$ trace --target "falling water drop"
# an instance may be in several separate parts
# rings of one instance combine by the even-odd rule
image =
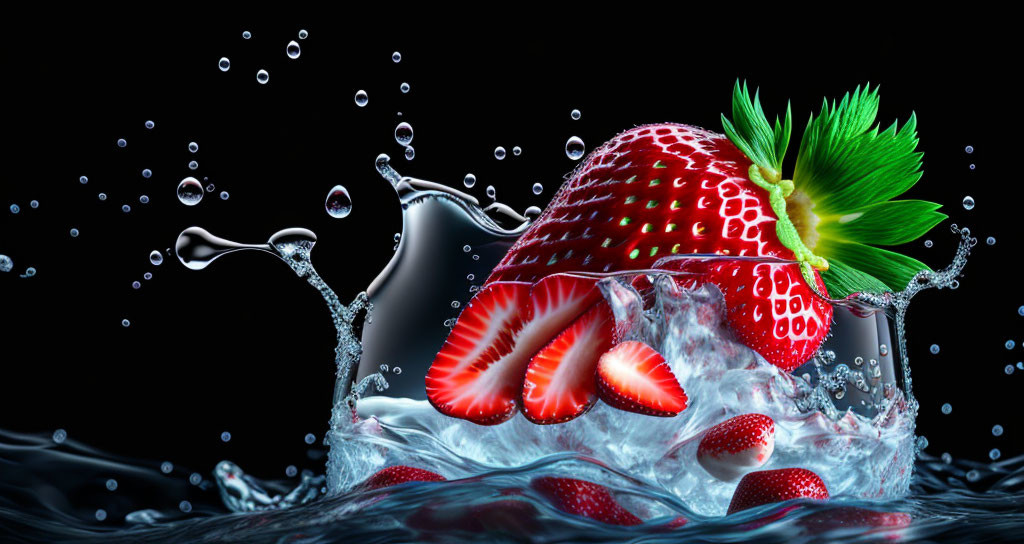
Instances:
[[[220,195],[219,195],[222,200],[228,200],[230,195],[229,194],[227,191],[221,191]]]
[[[198,167],[198,162],[194,160],[193,160],[188,163],[189,170],[196,170]]]
[[[19,205],[15,204],[11,204],[10,206],[10,210],[12,214],[16,214],[20,213],[21,210]]]
[[[968,146],[965,147],[965,152],[969,154],[973,153],[974,149],[973,146],[968,145]]]
[[[286,48],[286,52],[287,56],[291,59],[298,59],[301,53],[301,49],[298,43],[293,40],[288,43]]]
[[[73,237],[78,237],[79,235],[79,230],[76,228],[71,228],[70,231],[70,236]]]
[[[258,83],[263,84],[268,83],[269,79],[269,74],[266,69],[262,69],[257,72],[257,79]]]
[[[986,239],[986,243],[987,245],[992,246],[996,243],[996,239],[995,238],[991,236]]]
[[[504,147],[500,146],[497,146],[494,151],[494,155],[497,160],[503,160],[506,156],[506,151]]]
[[[203,187],[197,179],[193,177],[185,177],[179,184],[177,188],[177,195],[180,202],[188,206],[195,206],[201,201],[204,195]]]
[[[932,240],[929,239],[924,241],[924,245],[926,248],[930,248],[933,247],[933,244]]]
[[[115,491],[118,487],[118,482],[114,479],[112,478],[107,480],[105,484],[106,488],[110,491]]]
[[[225,72],[229,70],[231,65],[230,60],[226,57],[221,57],[218,62],[218,66],[221,72]]]
[[[464,179],[464,184],[466,188],[471,188],[475,185],[476,181],[476,176],[471,173],[467,173]],[[1024,306],[1021,307],[1024,308]]]
[[[354,99],[357,106],[362,107],[366,106],[368,102],[368,96],[365,90],[358,90],[355,94]]]
[[[965,196],[963,200],[963,207],[968,210],[970,210],[974,208],[975,204],[973,197],[969,196]]]
[[[495,199],[496,195],[496,189],[492,186],[489,185],[486,189],[486,193],[489,198],[494,199]]]
[[[145,123],[145,128],[149,129],[153,129],[155,126],[155,125],[154,121],[150,120],[147,120]]]
[[[127,147],[126,146],[127,144],[126,140],[122,138],[117,140],[117,146],[121,148]]]
[[[121,324],[122,326],[127,328],[128,327],[130,326],[130,321],[127,319],[122,319]]]
[[[402,56],[399,51],[395,51],[392,55],[391,59],[392,58],[393,62],[398,63],[401,61]]]
[[[55,443],[60,444],[64,442],[67,438],[67,432],[63,429],[58,429],[53,432],[52,439]]]
[[[30,208],[36,209],[39,207],[39,203],[38,200],[31,200],[29,204],[30,206]]]
[[[532,191],[534,195],[539,195],[543,192],[543,187],[541,183],[534,183],[532,187]]]
[[[352,210],[352,202],[349,194],[346,188],[341,185],[336,185],[328,193],[325,203],[325,209],[330,216],[337,219],[343,218],[349,215]]]
[[[298,33],[299,40],[300,39],[305,39],[308,37],[308,33],[306,29],[301,29]]]
[[[104,201],[107,199],[107,195],[106,194],[101,192],[101,193],[98,194],[98,198],[100,201]]]
[[[567,141],[565,147],[566,156],[573,160],[578,160],[583,157],[585,150],[584,142],[578,136],[572,136]]]
[[[992,435],[998,437],[1002,435],[1004,431],[1004,430],[1002,426],[997,424],[993,426],[992,431]]]
[[[305,443],[308,444],[312,445],[315,441],[316,439],[314,434],[312,433],[308,433],[304,438]]]
[[[147,168],[142,170],[141,175],[142,173],[143,178],[149,179],[152,175],[152,171]]]
[[[412,160],[415,156],[415,151],[414,149],[411,145],[406,147],[404,151],[404,155],[407,160]]]
[[[403,122],[397,125],[394,133],[395,139],[400,145],[407,146],[412,142],[414,134],[412,126],[408,122]]]
[[[572,119],[575,120],[579,120],[581,117],[581,113],[579,109],[573,109],[570,114]]]
[[[541,208],[534,206],[529,206],[524,212],[524,216],[531,221],[536,219],[542,212]]]
[[[404,82],[400,84],[400,89],[402,93],[408,93],[410,90],[410,86],[408,83]]]
[[[242,35],[243,39],[250,39],[251,37],[251,32],[247,31],[243,31]]]
[[[522,148],[519,146],[514,146],[512,150],[513,155],[516,156],[520,156],[522,152]]]
[[[941,412],[946,415],[949,415],[952,411],[952,407],[950,403],[944,403],[941,408]]]
[[[193,141],[188,144],[188,149],[191,153],[195,153],[197,152],[199,148],[197,143]]]
[[[83,175],[84,176],[80,176],[79,180],[81,184],[87,184],[88,182],[88,177]]]
[[[933,354],[937,354],[940,352],[940,348],[938,344],[934,344],[930,346],[930,352]]]
[[[148,196],[146,195],[141,195],[139,198],[140,203],[145,204],[149,203],[150,200]]]
[[[230,441],[232,437],[231,433],[227,431],[223,431],[220,436],[221,441],[226,443]]]
[[[154,250],[150,253],[149,258],[150,262],[157,267],[163,263],[163,254],[156,250]]]

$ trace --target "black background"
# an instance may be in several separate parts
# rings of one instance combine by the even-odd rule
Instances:
[[[402,218],[394,192],[372,167],[377,153],[388,152],[401,173],[458,187],[467,171],[477,175],[476,197],[493,184],[500,200],[516,207],[543,206],[574,163],[564,155],[565,139],[578,134],[590,150],[623,129],[642,123],[674,120],[718,130],[736,77],[758,86],[770,116],[792,101],[795,123],[789,169],[809,111],[867,81],[882,84],[881,121],[886,125],[917,111],[926,176],[907,196],[939,201],[951,218],[927,235],[936,245],[910,244],[904,251],[938,268],[950,261],[956,242],[948,223],[968,224],[980,238],[958,291],[924,292],[910,310],[909,339],[916,393],[921,402],[919,429],[932,442],[927,451],[984,460],[993,446],[1007,457],[1024,451],[1024,427],[1015,396],[1024,370],[1006,376],[1003,366],[1023,360],[1017,256],[1021,254],[1019,159],[1001,130],[1019,99],[1005,81],[1011,37],[987,24],[964,20],[943,29],[914,30],[907,24],[866,24],[855,31],[822,24],[757,35],[745,28],[662,19],[601,25],[543,23],[527,18],[500,30],[483,23],[408,31],[391,26],[390,18],[351,17],[257,20],[149,19],[121,24],[111,18],[54,25],[9,19],[2,39],[3,167],[0,187],[0,252],[13,258],[15,271],[0,275],[0,429],[45,433],[64,427],[73,438],[115,453],[207,471],[226,457],[257,476],[280,477],[288,464],[323,471],[322,461],[308,459],[303,435],[326,431],[334,382],[334,329],[320,296],[279,262],[264,255],[234,255],[196,273],[169,257],[161,266],[149,265],[150,250],[171,248],[179,231],[196,224],[231,240],[259,243],[281,227],[304,226],[320,235],[312,260],[345,301],[364,289],[389,259]],[[186,175],[204,177],[231,196],[226,202],[211,194],[192,209],[177,202],[174,187]],[[355,210],[343,220],[330,219],[322,206],[327,191],[340,182],[350,190]],[[392,134],[402,119],[415,128],[416,159],[406,162]],[[303,28],[310,31],[298,60],[287,59],[284,46]],[[359,88],[369,92],[369,106],[357,108],[352,97]],[[269,85],[256,84],[256,70],[269,70]],[[510,151],[504,162],[492,157],[498,144]],[[227,74],[216,68],[221,55],[232,59]],[[978,202],[969,212],[960,203],[968,193]],[[18,278],[28,265],[39,270],[34,278]],[[546,188],[539,198],[529,188],[539,180]],[[997,422],[1007,430],[999,439],[990,434]],[[943,402],[953,403],[951,416],[939,413]],[[582,110],[582,120],[569,119],[573,107]],[[200,144],[195,156],[186,149],[190,140]],[[670,22],[676,30],[649,32]]]

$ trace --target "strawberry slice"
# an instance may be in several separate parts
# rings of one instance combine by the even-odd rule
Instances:
[[[656,351],[645,343],[636,341],[627,341],[619,344],[601,356],[597,366],[598,390],[601,399],[610,405],[623,410],[655,416],[670,417],[677,415],[687,407],[688,398],[664,358]]]
[[[442,413],[486,425],[501,423],[514,415],[520,396],[527,365],[530,359],[601,297],[595,279],[566,274],[547,276],[533,285],[521,282],[491,282],[466,307],[426,375],[426,389],[428,400]]]
[[[539,424],[550,424],[568,421],[581,415],[591,408],[597,399],[597,388],[595,378],[595,371],[600,355],[612,345],[614,332],[614,320],[607,303],[601,301],[581,316],[531,359],[526,371],[522,394],[522,409],[524,416],[532,422]]]
[[[734,417],[714,426],[706,432],[699,445],[697,453],[697,460],[705,470],[713,476],[724,481],[733,481],[748,470],[761,467],[768,461],[774,449],[774,421],[768,416],[752,413]]]
[[[567,513],[585,517],[609,524],[627,526],[639,525],[644,521],[620,505],[604,486],[590,482],[571,478],[549,477],[541,477],[533,480],[530,486],[551,501],[556,508]]]
[[[728,320],[738,339],[784,371],[791,371],[813,357],[831,325],[833,309],[830,304],[813,293],[802,278],[799,266],[789,263],[780,263],[734,260],[711,265],[709,271],[710,281],[722,289],[727,307]],[[820,277],[815,274],[816,286],[822,294],[827,295],[826,288]]]
[[[395,465],[383,469],[377,472],[365,480],[359,487],[366,489],[372,490],[384,488],[415,481],[423,481],[427,482],[442,481],[446,480],[443,476],[427,470],[418,468],[401,465]]]
[[[824,483],[818,475],[809,470],[800,468],[781,469],[753,472],[748,474],[741,479],[734,493],[727,513],[731,514],[761,505],[801,498],[820,500],[829,499],[829,493]]]

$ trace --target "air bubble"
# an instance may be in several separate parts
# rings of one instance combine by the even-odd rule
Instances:
[[[951,454],[947,453],[943,453],[941,456],[943,463],[948,464],[952,463],[953,458],[952,458]]]
[[[456,309],[460,307],[460,302],[456,300],[453,300],[450,305],[453,309]]]
[[[976,169],[976,165],[972,163],[970,164],[969,165],[969,169],[972,170],[972,171]]]
[[[413,147],[411,146],[406,146],[404,153],[406,160],[410,160],[414,159],[415,155],[415,151]]]
[[[489,198],[494,199],[495,199],[496,195],[496,190],[493,186],[489,185],[486,189],[486,193]]]
[[[971,482],[977,482],[980,478],[980,474],[977,470],[973,469],[966,472],[966,479]]]
[[[230,196],[228,192],[226,191],[221,191],[220,195],[221,200],[228,200]]]
[[[301,53],[301,49],[299,45],[296,41],[290,41],[286,47],[286,52],[287,56],[291,59],[298,59]]]
[[[933,247],[933,244],[932,240],[929,239],[924,241],[924,245],[926,248],[930,248]]]
[[[1024,306],[1020,306],[1017,311],[1020,316],[1024,316]]]
[[[140,282],[136,280],[137,281],[133,281],[132,284],[133,289],[137,289],[141,288],[141,284]]]
[[[196,170],[198,167],[198,162],[194,160],[193,160],[188,163],[188,168],[192,170]]]
[[[94,515],[97,521],[102,521],[106,520],[107,516],[107,512],[103,509],[97,509]]]
[[[475,279],[475,275],[471,273],[467,275],[466,278],[468,281],[472,281]]]
[[[940,347],[936,344],[934,344],[930,346],[930,352],[933,354],[938,354],[940,351]]]
[[[1009,375],[1013,374],[1014,370],[1014,366],[1009,364],[1004,367],[1004,370],[1005,374]]]
[[[299,39],[305,39],[308,37],[308,33],[306,29],[301,29],[298,34]]]
[[[266,70],[262,69],[257,72],[257,79],[258,83],[263,84],[268,83],[269,79],[269,74]]]
[[[130,205],[126,204],[124,204],[121,209],[124,213],[128,213],[132,210],[131,209]]]
[[[573,160],[578,160],[582,158],[585,152],[585,146],[583,140],[576,136],[572,136],[567,141],[565,147],[566,156]]]
[[[127,319],[122,319],[121,324],[122,326],[126,328],[130,326],[130,321]]]
[[[202,186],[196,178],[192,177],[187,177],[179,183],[177,190],[177,195],[180,202],[188,206],[195,206],[203,199],[204,193]]]
[[[168,474],[173,471],[173,464],[170,462],[165,461],[161,464],[160,469],[162,473],[167,474]]]
[[[31,277],[35,276],[37,272],[35,268],[33,267],[27,267],[24,274],[22,277]]]
[[[924,436],[922,435],[917,438],[917,445],[919,450],[923,450],[927,448],[929,444],[929,443],[928,439]]]
[[[52,439],[57,445],[63,443],[67,438],[67,432],[63,429],[58,429],[53,432]]]
[[[365,90],[358,90],[355,94],[354,99],[357,106],[362,107],[366,106],[368,102],[368,96]]]
[[[465,253],[469,253],[472,249],[470,245],[469,246],[468,244],[463,246],[463,250]]]
[[[143,169],[141,173],[143,178],[149,179],[152,175],[152,171],[151,170],[147,168],[148,169]]]
[[[968,145],[968,146],[965,147],[965,152],[969,154],[973,153],[974,149],[973,146]]]
[[[463,180],[466,188],[471,188],[475,185],[476,181],[476,176],[471,173],[467,173]],[[1024,306],[1022,306],[1022,310],[1024,310]],[[1020,314],[1024,316],[1024,313]]]
[[[149,129],[153,129],[155,126],[155,125],[154,121],[150,120],[147,120],[145,123],[145,128]]]
[[[411,144],[414,135],[412,126],[406,122],[402,122],[396,126],[394,134],[396,142],[404,146]]]
[[[994,461],[998,460],[1001,456],[1001,451],[997,448],[993,448],[989,453],[989,458],[993,461]]]
[[[251,33],[248,31],[243,31],[242,35],[243,39],[250,39],[251,37]]]
[[[29,204],[31,208],[36,209],[39,207],[39,202],[36,200],[31,200]]]
[[[475,261],[479,261],[480,257],[478,254],[473,254],[471,258]]]
[[[1011,339],[1012,340],[1007,340],[1004,345],[1007,350],[1011,350],[1016,346],[1015,342]]]
[[[16,204],[12,204],[11,203],[10,208],[11,213],[16,214],[20,213],[21,209],[19,208],[21,207]]]
[[[70,236],[73,237],[78,237],[79,235],[79,230],[76,228],[71,228],[70,231]]]
[[[158,250],[152,250],[149,256],[149,259],[152,264],[158,266],[162,264],[163,260],[163,256]]]
[[[184,500],[179,503],[179,508],[183,513],[187,513],[191,512],[192,508],[192,506],[190,502],[186,500]]]
[[[127,143],[125,139],[122,138],[117,140],[117,146],[121,148],[125,148]]]
[[[975,204],[973,197],[969,196],[965,196],[963,200],[963,206],[966,210],[970,210],[974,208]]]
[[[189,152],[193,153],[197,152],[199,148],[197,143],[193,141],[189,143],[187,147],[188,147]]]
[[[998,437],[1002,435],[1004,431],[1004,430],[1002,426],[997,424],[993,426],[992,431],[992,435]]]
[[[400,89],[402,93],[408,93],[410,90],[410,86],[408,83],[404,82],[400,84]]]
[[[328,193],[325,203],[325,208],[327,212],[331,217],[339,219],[348,216],[352,210],[352,202],[349,194],[346,188],[341,185],[336,185]]]
[[[397,375],[399,375],[403,372],[402,371],[401,367],[395,366],[393,370],[393,373]]]
[[[990,236],[986,240],[987,245],[992,246],[996,243],[996,239],[995,238]]]
[[[226,57],[221,57],[218,62],[218,67],[220,71],[225,72],[229,70],[231,65],[230,60]]]
[[[107,480],[105,484],[106,488],[110,491],[115,491],[118,487],[118,482],[114,479],[112,478]]]
[[[495,148],[494,153],[494,157],[498,160],[503,160],[506,156],[506,151],[503,146],[499,146]]]
[[[941,408],[941,412],[946,415],[949,415],[952,411],[952,407],[950,403],[944,403]]]
[[[154,275],[150,272],[146,272],[143,276],[145,280],[151,280],[153,276]]]
[[[297,468],[293,465],[288,465],[285,470],[285,473],[287,477],[294,477],[296,476],[298,472]]]
[[[230,441],[232,437],[231,433],[227,431],[223,431],[220,436],[221,441],[226,443]]]
[[[579,109],[573,109],[570,114],[571,118],[574,120],[579,120],[581,117],[581,113]]]
[[[197,486],[202,482],[202,476],[198,473],[193,472],[189,477],[189,480],[190,484]]]
[[[539,195],[542,193],[543,189],[543,185],[540,183],[534,183],[532,187],[532,191],[534,195]]]
[[[104,201],[107,199],[107,195],[106,194],[101,192],[101,193],[98,194],[98,198],[100,201]]]
[[[395,51],[392,55],[392,59],[394,63],[398,63],[402,60],[402,56],[399,51]]]
[[[520,156],[522,152],[522,150],[520,146],[514,146],[512,150],[513,155],[516,156]]]
[[[88,177],[83,175],[84,176],[80,176],[79,180],[81,184],[87,184],[88,182]]]
[[[210,183],[206,186],[205,191],[208,193],[213,193],[215,189],[215,185],[212,183]],[[204,182],[207,178],[204,177]]]

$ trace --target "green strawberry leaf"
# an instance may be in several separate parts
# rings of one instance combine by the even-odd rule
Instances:
[[[817,232],[823,237],[841,241],[848,241],[874,245],[896,245],[906,243],[917,239],[949,216],[936,211],[941,205],[923,200],[899,200],[876,203],[841,215],[822,218],[821,223],[817,225]]]
[[[820,273],[826,287],[829,297],[836,299],[842,299],[856,292],[863,292],[879,294],[890,290],[886,285],[876,278],[850,266],[837,259],[829,259],[829,269]]]
[[[915,275],[923,270],[931,270],[924,263],[898,253],[854,242],[843,242],[830,239],[824,239],[818,243],[822,253],[829,255],[830,268],[833,261],[844,263],[849,267],[883,282],[891,291],[899,291],[905,289]],[[878,286],[868,285],[869,281],[862,285],[854,285],[851,292],[860,291],[870,291]],[[861,276],[860,280],[868,280]]]
[[[766,171],[768,178],[774,181],[780,180],[782,163],[787,149],[791,131],[791,111],[788,105],[785,120],[781,121],[776,117],[774,130],[767,120],[759,102],[759,92],[755,91],[754,99],[750,97],[746,83],[741,84],[737,79],[734,89],[732,100],[732,122],[722,113],[723,128],[728,138],[755,164]]]

